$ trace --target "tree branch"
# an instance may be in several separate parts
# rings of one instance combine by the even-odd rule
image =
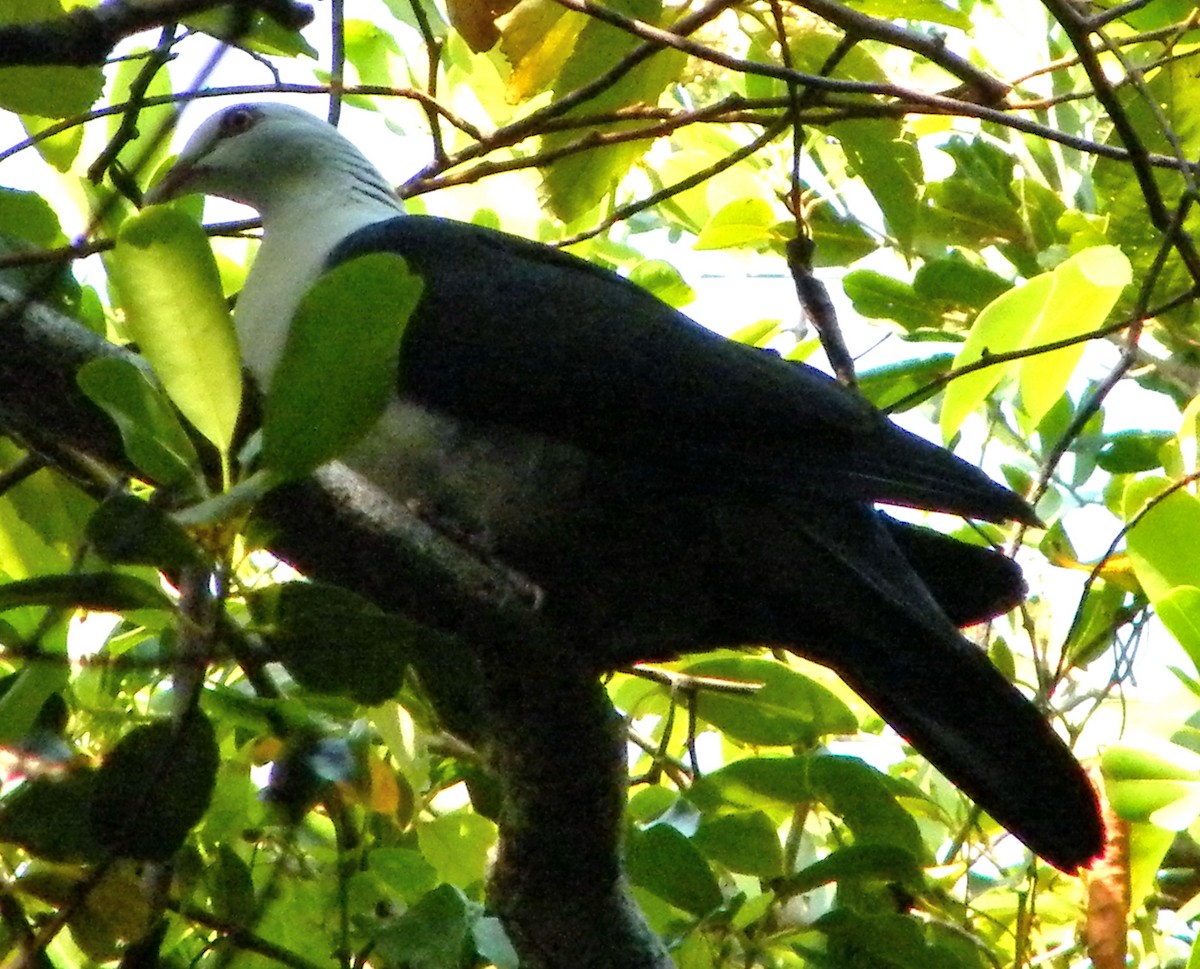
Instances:
[[[0,66],[31,65],[81,66],[102,65],[114,47],[122,40],[139,32],[164,25],[198,13],[229,5],[228,0],[172,0],[156,3],[141,3],[110,0],[94,8],[77,7],[64,17],[48,20],[10,24],[0,27]],[[287,29],[297,30],[310,23],[314,14],[311,7],[293,0],[244,0],[245,5],[262,12]]]

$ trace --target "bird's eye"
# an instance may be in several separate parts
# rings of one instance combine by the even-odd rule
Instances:
[[[257,123],[257,113],[248,108],[237,108],[229,110],[223,117],[221,124],[221,135],[227,137],[239,135],[251,129]]]

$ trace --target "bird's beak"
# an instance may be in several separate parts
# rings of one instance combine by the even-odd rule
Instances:
[[[204,171],[202,167],[180,160],[168,170],[162,178],[144,194],[144,202],[149,205],[163,203],[191,193],[190,183]]]

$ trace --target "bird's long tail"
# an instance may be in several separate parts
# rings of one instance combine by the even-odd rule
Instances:
[[[916,560],[927,555],[922,571],[928,571],[940,543],[919,534],[913,540],[904,526],[890,525],[869,506],[832,501],[807,505],[798,533],[758,536],[757,548],[781,565],[786,562],[791,579],[775,570],[776,599],[795,632],[790,637],[798,653],[832,668],[945,776],[1041,857],[1067,872],[1087,864],[1102,848],[1102,832],[1095,792],[1074,756],[1032,703],[995,668],[982,650],[965,639],[945,614],[900,548],[907,543]],[[964,585],[989,579],[962,567],[959,579]],[[952,574],[944,573],[939,598],[952,598]],[[974,593],[957,597],[972,604],[989,599]]]

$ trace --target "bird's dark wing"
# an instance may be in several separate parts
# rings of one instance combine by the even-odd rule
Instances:
[[[350,236],[331,253],[329,265],[375,250],[400,253],[424,279],[425,291],[405,337],[401,358],[401,391],[441,410],[477,424],[491,422],[563,439],[594,453],[648,462],[671,487],[737,490],[760,485],[774,491],[830,493],[992,519],[1036,520],[1027,504],[974,467],[882,418],[867,402],[814,369],[717,336],[615,274],[548,247],[480,227],[431,217],[406,216],[372,225]]]

